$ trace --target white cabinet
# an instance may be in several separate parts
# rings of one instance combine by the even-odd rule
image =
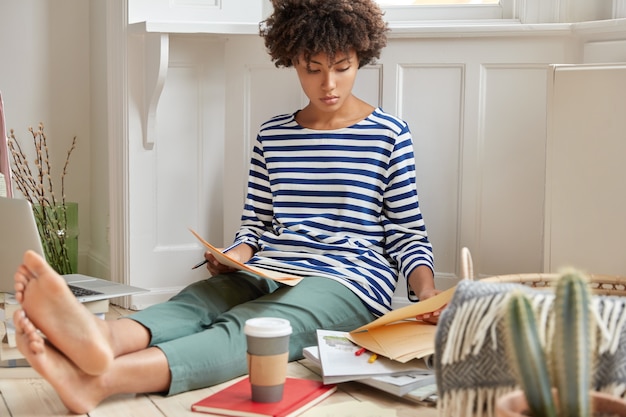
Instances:
[[[571,266],[582,268],[589,272],[622,275],[626,275],[625,239],[626,235],[626,65],[578,65],[553,67],[548,99],[548,123],[549,121],[546,174],[545,271],[557,271],[560,267]]]
[[[170,30],[173,32],[189,31],[195,24],[204,24],[211,23],[222,24],[226,23],[238,25],[247,24],[258,27],[258,22],[268,15],[271,10],[270,0],[128,0],[128,19],[129,23],[147,22],[166,23],[173,25],[178,25],[179,30]],[[187,25],[190,29],[180,30]]]

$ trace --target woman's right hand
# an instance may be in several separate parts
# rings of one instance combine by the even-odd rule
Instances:
[[[222,264],[208,251],[203,255],[207,261],[206,266],[212,277],[213,276],[236,271],[236,269],[226,265]],[[231,255],[229,252],[229,256]]]
[[[246,244],[241,244],[234,247],[225,253],[230,257],[230,258],[242,264],[250,260],[254,253],[251,247]],[[212,276],[236,271],[237,269],[220,263],[208,250],[204,255],[207,260],[207,268]],[[219,250],[222,251],[221,247]]]

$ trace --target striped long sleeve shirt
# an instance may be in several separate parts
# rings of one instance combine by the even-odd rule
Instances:
[[[256,251],[249,264],[304,276],[321,276],[339,281],[359,296],[371,312],[378,316],[390,311],[392,297],[400,277],[406,278],[419,265],[433,266],[432,250],[419,206],[415,177],[415,166],[411,133],[406,123],[378,108],[365,119],[351,126],[335,130],[314,130],[301,127],[295,120],[295,114],[276,116],[262,125],[254,146],[249,175],[247,195],[240,228],[231,247],[245,242]]]

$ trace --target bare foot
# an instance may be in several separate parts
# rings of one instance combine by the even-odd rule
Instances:
[[[14,316],[14,321],[16,329],[16,339],[17,347],[34,369],[51,384],[59,396],[64,405],[71,411],[78,414],[84,414],[95,408],[104,397],[98,394],[98,383],[100,376],[88,375],[78,368],[65,356],[55,348],[46,342],[26,316],[22,310],[18,310]]]
[[[15,274],[15,295],[32,324],[43,333],[49,342],[79,368],[90,375],[98,375],[106,371],[113,361],[113,352],[106,323],[102,320],[96,317],[83,306],[70,291],[64,279],[46,263],[44,259],[34,252],[30,251],[25,253],[23,263]]]

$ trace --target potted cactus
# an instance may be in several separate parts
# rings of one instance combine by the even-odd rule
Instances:
[[[496,416],[501,417],[526,416],[539,417],[578,417],[605,416],[626,416],[626,401],[618,397],[594,391],[592,383],[595,358],[596,326],[591,310],[591,295],[586,277],[580,272],[572,270],[564,273],[557,283],[553,308],[554,328],[551,340],[545,342],[550,348],[544,349],[537,326],[537,321],[529,300],[523,292],[517,291],[512,294],[506,306],[505,319],[505,332],[507,347],[522,389],[503,396],[496,402]]]

